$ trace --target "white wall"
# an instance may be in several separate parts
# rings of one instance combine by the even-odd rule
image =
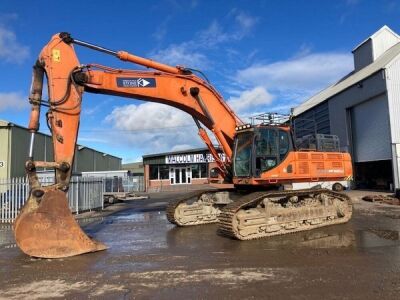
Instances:
[[[381,71],[362,81],[362,86],[355,85],[331,98],[329,101],[329,114],[331,134],[339,136],[342,151],[346,151],[350,152],[351,134],[351,128],[349,112],[350,108],[365,101],[369,100],[382,95],[386,95],[386,83],[382,72]]]
[[[392,145],[393,164],[395,188],[400,188],[400,57],[398,56],[387,66],[385,75],[387,84],[388,96],[388,105],[389,109]]]
[[[373,37],[373,59],[375,60],[390,48],[396,44],[400,41],[399,37],[389,30],[390,29],[383,28],[380,32]]]

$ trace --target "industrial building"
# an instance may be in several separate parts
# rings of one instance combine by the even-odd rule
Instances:
[[[351,152],[354,166],[354,182],[356,188],[392,189],[400,187],[399,177],[400,161],[400,37],[387,26],[383,27],[362,42],[352,50],[354,61],[354,70],[334,84],[309,99],[294,109],[296,135],[297,139],[308,134],[315,128],[318,133],[338,135],[340,140],[341,150]]]
[[[131,176],[143,176],[144,174],[144,167],[143,162],[133,162],[135,163],[130,163],[122,164],[121,168],[122,170],[126,170],[130,172]]]
[[[207,148],[200,148],[184,151],[179,151],[162,153],[147,155],[143,156],[144,174],[146,191],[177,190],[185,190],[198,188],[212,182],[217,183],[222,181],[221,176],[212,170],[217,166],[213,157]],[[225,162],[225,157],[223,153],[219,151],[220,158]]]
[[[27,128],[6,121],[0,120],[0,178],[8,178],[25,176],[25,163],[27,159],[30,138],[30,134]],[[86,171],[96,171],[117,170],[121,170],[121,158],[92,149],[81,145],[77,145],[76,154],[73,169],[74,174]],[[35,160],[42,161],[54,161],[52,140],[51,136],[41,133],[37,133],[35,138],[34,155]]]

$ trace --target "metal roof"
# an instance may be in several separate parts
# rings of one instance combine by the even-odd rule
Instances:
[[[354,85],[377,72],[383,69],[394,59],[400,54],[400,43],[398,43],[390,48],[372,63],[357,72],[351,72],[338,82],[332,85],[310,98],[300,105],[294,109],[293,114],[296,116],[310,109],[334,96],[339,93]]]
[[[159,153],[154,154],[142,155],[143,159],[148,158],[163,156],[171,155],[180,154],[192,153],[209,151],[209,149],[207,148],[194,148],[196,149],[192,149],[177,151],[173,151],[169,152]],[[221,151],[219,147],[216,147],[217,151]]]
[[[399,39],[400,39],[400,36],[390,28],[386,25],[385,25],[382,27],[377,31],[369,37],[367,38],[356,46],[352,51],[353,53],[360,47],[368,41],[375,38],[376,37],[383,31],[387,31],[389,32]]]
[[[114,155],[99,151],[90,147],[85,146],[78,144],[75,145],[78,147],[78,150],[81,150],[85,148],[98,153],[116,158],[120,160],[122,160],[123,159]],[[3,120],[0,119],[0,127],[10,127],[14,126],[28,131],[28,128],[24,127],[20,125]],[[48,134],[40,132],[37,132],[37,134],[38,134],[49,137],[51,138],[52,136]]]
[[[4,120],[1,120],[0,118],[0,126],[3,127],[9,127],[9,126],[13,124]]]

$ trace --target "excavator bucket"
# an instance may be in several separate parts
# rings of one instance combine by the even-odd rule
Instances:
[[[39,197],[35,197],[32,193],[19,214],[13,226],[16,242],[20,249],[29,256],[43,258],[62,258],[92,252],[103,250],[107,248],[103,243],[94,240],[88,237],[79,226],[72,214],[68,206],[68,202],[65,193],[56,189],[48,189]]]

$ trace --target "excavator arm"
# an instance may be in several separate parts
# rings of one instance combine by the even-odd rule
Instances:
[[[180,66],[174,67],[163,64],[122,51],[114,51],[72,38],[68,33],[61,33],[53,36],[49,43],[43,48],[34,67],[30,99],[32,107],[29,129],[31,133],[29,156],[26,166],[31,188],[30,196],[14,224],[14,230],[17,243],[24,253],[37,257],[64,257],[106,249],[105,245],[86,236],[69,212],[66,196],[71,175],[79,126],[83,92],[106,94],[155,102],[172,106],[191,114],[199,130],[199,135],[206,144],[217,163],[220,172],[225,178],[230,179],[230,161],[232,154],[235,127],[242,124],[240,120],[224,101],[222,97],[208,81],[193,74],[192,70]],[[95,64],[80,65],[73,44],[86,47],[112,55],[121,60],[144,66],[154,70],[129,70],[115,69]],[[35,161],[33,150],[35,133],[38,132],[41,106],[48,106],[47,121],[53,138],[54,162]],[[55,185],[42,187],[35,172],[37,167],[51,167],[55,169]],[[202,125],[211,130],[227,158],[227,162],[222,162],[206,131]],[[43,82],[45,76],[47,80],[49,101],[42,100]]]
[[[56,170],[58,183],[67,185],[75,150],[79,124],[82,96],[84,92],[107,94],[161,103],[175,107],[186,112],[192,116],[199,129],[199,134],[209,148],[215,159],[222,174],[227,175],[227,167],[220,159],[206,132],[201,124],[213,132],[229,163],[232,155],[233,140],[236,126],[242,124],[240,120],[224,101],[220,94],[206,81],[193,74],[190,70],[182,67],[173,67],[133,55],[123,51],[116,52],[84,42],[72,39],[68,33],[55,34],[50,42],[43,48],[33,72],[33,81],[30,99],[33,106],[29,128],[32,133],[37,132],[41,104],[49,106],[47,118],[53,137],[55,160],[54,166]],[[146,67],[155,69],[155,71],[128,70],[114,69],[95,64],[80,65],[74,49],[74,43],[114,55],[122,60],[142,65]],[[46,74],[49,92],[49,102],[42,102],[43,73]],[[45,163],[36,162],[36,166],[41,166]],[[30,151],[30,158],[34,154]]]

